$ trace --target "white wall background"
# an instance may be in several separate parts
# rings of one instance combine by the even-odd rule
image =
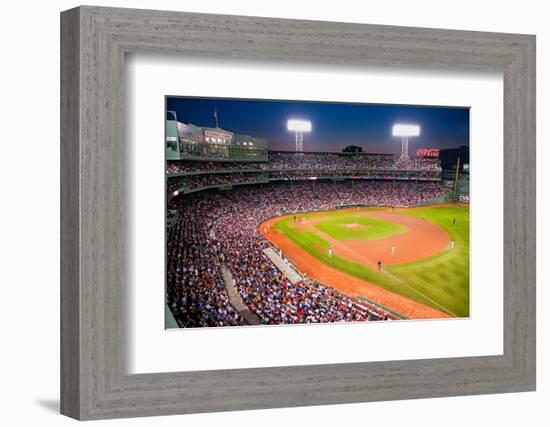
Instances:
[[[78,1],[48,1],[4,2],[0,23],[3,57],[0,69],[0,112],[2,131],[0,138],[0,278],[1,362],[3,369],[0,379],[0,421],[5,425],[63,426],[74,422],[58,415],[59,347],[59,11],[76,6]],[[95,1],[97,5],[310,19],[537,34],[538,50],[538,208],[538,392],[527,393],[314,407],[109,421],[110,425],[124,426],[171,425],[231,426],[236,425],[351,425],[464,426],[483,423],[502,426],[515,426],[519,424],[544,425],[550,397],[550,373],[547,362],[550,339],[548,328],[550,317],[542,302],[547,301],[550,294],[545,285],[550,276],[542,267],[548,256],[548,200],[548,184],[550,173],[541,160],[550,153],[543,141],[549,140],[549,125],[542,120],[549,116],[548,77],[550,73],[550,29],[544,2],[532,0],[518,2],[466,0],[458,2],[390,0],[371,2],[344,0],[333,2],[282,0],[267,2],[250,0],[124,1]]]

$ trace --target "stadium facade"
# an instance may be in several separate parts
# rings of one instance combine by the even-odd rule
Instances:
[[[218,160],[245,161],[267,161],[267,141],[262,138],[258,138],[248,135],[239,134],[220,128],[203,127],[180,122],[176,118],[166,121],[166,160],[207,160],[214,161]]]

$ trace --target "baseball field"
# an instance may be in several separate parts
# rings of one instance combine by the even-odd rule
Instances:
[[[299,272],[354,297],[364,298],[379,305],[404,318],[410,319],[464,317],[469,317],[469,207],[461,204],[446,204],[426,207],[391,209],[375,207],[355,208],[283,216],[270,219],[259,226],[259,230],[291,261]]]

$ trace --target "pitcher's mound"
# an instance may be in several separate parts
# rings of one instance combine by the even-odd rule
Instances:
[[[354,223],[352,224],[346,224],[346,228],[355,229],[363,228],[364,226],[361,224]]]

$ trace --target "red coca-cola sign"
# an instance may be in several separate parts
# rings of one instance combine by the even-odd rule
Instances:
[[[417,158],[438,158],[439,156],[440,150],[437,148],[421,148],[417,150],[416,155]]]

